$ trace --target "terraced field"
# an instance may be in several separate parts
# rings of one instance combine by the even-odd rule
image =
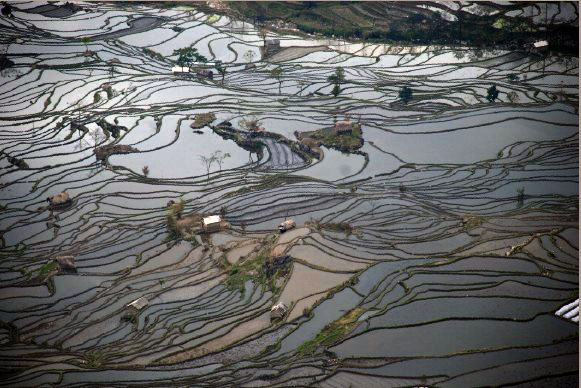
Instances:
[[[187,6],[156,9],[156,5],[82,4],[80,9],[59,3],[12,2],[12,17],[0,17],[0,42],[10,62],[0,72],[0,242],[0,386],[279,386],[364,387],[578,386],[578,310],[579,228],[578,58],[531,52],[436,46],[395,46],[262,33],[251,25]],[[317,156],[300,145],[295,134],[330,127],[347,116],[361,125],[364,144],[353,154],[321,146]],[[174,50],[191,46],[212,62],[221,60],[226,68],[224,79],[215,70],[213,79],[171,73],[177,59]],[[230,226],[210,235],[188,229],[200,215],[221,214]],[[51,208],[45,200],[65,190],[73,201],[66,207]],[[197,114],[213,112],[217,119],[197,130],[190,128]],[[335,98],[328,77],[342,67],[346,76]],[[271,307],[281,301],[290,308],[282,320],[271,320]],[[252,116],[258,119],[265,131],[237,131]],[[279,235],[277,225],[291,217],[298,227]],[[129,317],[128,304],[144,296],[146,305]],[[75,257],[72,272],[56,262],[59,256]],[[280,48],[266,56],[265,40],[280,39]],[[399,96],[404,85],[414,92],[407,103]],[[230,122],[234,131],[227,137],[217,124]],[[219,151],[223,157],[208,166],[203,161]],[[493,84],[499,95],[491,102],[487,97]]]

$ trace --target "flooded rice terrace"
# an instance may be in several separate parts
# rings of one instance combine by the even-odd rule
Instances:
[[[179,386],[464,387],[489,385],[578,386],[578,301],[578,285],[578,58],[521,51],[354,43],[261,31],[249,24],[188,6],[161,9],[155,5],[83,4],[80,9],[63,3],[12,2],[12,18],[0,17],[0,39],[11,65],[4,62],[0,82],[1,185],[0,386]],[[173,51],[191,46],[210,62],[222,61],[223,75],[211,64],[194,65],[187,73],[171,71],[179,57]],[[359,141],[352,149],[331,144],[336,135]],[[335,98],[330,80],[340,66],[345,71]],[[279,235],[278,224],[292,217],[297,227]],[[211,231],[201,218],[218,214],[222,221]],[[400,97],[403,85],[412,89],[411,98]],[[486,94],[494,84],[498,93],[490,102]],[[334,130],[350,123],[347,136]]]

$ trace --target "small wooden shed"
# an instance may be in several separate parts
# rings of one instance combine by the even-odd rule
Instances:
[[[59,265],[59,269],[64,272],[76,272],[75,260],[74,256],[66,255],[68,256],[57,256],[54,258],[58,264]]]
[[[271,320],[275,320],[282,319],[284,318],[288,311],[288,308],[284,303],[280,302],[271,307]]]
[[[57,194],[46,199],[49,204],[50,208],[58,208],[65,207],[71,204],[72,202],[71,198],[67,192],[62,192],[58,194]]]
[[[334,129],[335,133],[340,134],[351,134],[353,130],[353,123],[349,120],[345,120],[347,121],[338,121],[335,125],[333,129]]]
[[[126,307],[127,315],[131,316],[135,316],[136,315],[147,306],[149,302],[148,301],[145,297],[141,297],[126,305]]]
[[[203,227],[204,231],[209,232],[219,231],[221,228],[221,224],[222,218],[218,215],[212,215],[214,216],[204,217],[203,220]]]
[[[275,50],[280,49],[280,40],[278,39],[267,39],[264,45],[267,50]]]
[[[547,51],[549,48],[549,42],[546,40],[540,40],[542,41],[538,41],[528,44],[529,52],[538,53]]]
[[[295,227],[296,225],[295,221],[293,219],[290,219],[286,220],[279,225],[279,232],[283,233],[284,232]]]
[[[540,41],[538,41],[533,43],[533,47],[536,49],[541,49],[539,48],[547,47],[549,45],[548,41],[544,40]]]
[[[175,74],[186,74],[190,73],[190,68],[186,66],[182,67],[183,66],[176,66],[172,67],[172,73]]]
[[[203,69],[200,69],[196,70],[196,75],[200,78],[204,78],[212,80],[213,78],[213,73],[211,70]]]

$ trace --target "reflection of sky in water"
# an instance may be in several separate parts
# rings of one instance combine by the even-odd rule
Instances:
[[[393,131],[409,132],[402,134],[380,131],[376,129],[370,129],[364,130],[364,139],[372,141],[383,150],[395,154],[406,162],[413,163],[470,163],[488,159],[496,158],[497,153],[504,147],[517,141],[538,141],[563,139],[578,132],[578,116],[560,111],[547,112],[551,109],[565,108],[560,103],[549,107],[533,108],[518,113],[519,118],[492,124],[481,125],[488,122],[502,120],[506,118],[515,117],[514,111],[499,112],[489,111],[483,116],[460,115],[458,120],[434,122],[420,122],[416,124],[389,127]],[[424,131],[431,132],[456,128],[463,128],[455,131],[436,133],[412,133]],[[551,121],[567,125],[558,125],[534,121],[535,119]],[[480,126],[472,128],[464,128],[476,125]],[[537,110],[544,111],[537,114]],[[570,107],[565,110],[571,111]]]
[[[571,369],[576,371],[576,327],[549,315],[576,292],[578,253],[558,236],[544,235],[543,247],[556,255],[538,266],[531,254],[547,255],[532,244],[508,259],[503,250],[544,229],[574,226],[568,239],[578,245],[574,208],[578,196],[577,139],[540,144],[535,141],[560,140],[578,132],[578,116],[569,105],[552,102],[551,92],[564,90],[577,95],[576,59],[565,65],[547,57],[547,69],[533,56],[489,50],[474,64],[474,50],[435,52],[424,47],[401,47],[290,38],[282,46],[332,44],[340,52],[320,51],[283,64],[282,93],[268,71],[278,65],[261,61],[258,49],[263,43],[253,26],[235,31],[223,26],[227,17],[208,27],[205,16],[192,10],[148,10],[145,15],[169,16],[161,28],[88,45],[99,54],[95,66],[79,68],[85,46],[77,41],[65,43],[35,32],[8,48],[23,75],[3,84],[0,112],[6,152],[27,160],[33,170],[12,169],[5,158],[0,158],[2,182],[17,182],[0,193],[6,215],[0,224],[7,247],[26,242],[25,256],[7,264],[0,278],[7,282],[56,253],[73,247],[81,275],[93,274],[80,283],[77,275],[56,276],[56,293],[48,298],[45,286],[3,287],[24,296],[1,314],[9,322],[16,314],[33,318],[12,321],[32,341],[73,345],[80,354],[109,345],[123,351],[106,353],[112,363],[90,373],[63,370],[62,382],[158,380],[209,373],[221,361],[204,360],[205,371],[177,363],[177,371],[146,370],[110,371],[117,363],[154,362],[166,350],[180,354],[237,332],[240,318],[256,313],[268,321],[269,291],[252,290],[248,281],[244,297],[217,284],[219,249],[211,249],[204,257],[188,256],[193,246],[185,240],[171,248],[166,227],[167,200],[185,197],[187,210],[216,211],[223,206],[234,233],[243,221],[249,231],[273,231],[285,217],[292,217],[300,225],[312,218],[328,222],[348,222],[356,228],[352,234],[327,231],[303,240],[305,256],[325,252],[316,258],[304,258],[333,271],[350,261],[380,263],[358,275],[358,281],[321,303],[286,339],[260,335],[259,353],[266,345],[263,339],[280,340],[281,348],[270,366],[286,373],[287,351],[293,351],[358,304],[370,307],[357,330],[372,329],[331,348],[341,357],[445,356],[437,359],[402,360],[380,366],[382,376],[414,376],[404,384],[440,386],[440,381],[420,381],[420,376],[459,376],[455,386],[512,384],[500,373],[488,380],[499,353],[486,350],[502,347],[503,362],[528,366],[522,379],[528,379],[535,365],[558,353],[575,359]],[[257,115],[267,130],[294,139],[294,133],[326,127],[345,112],[362,121],[365,157],[324,148],[325,159],[289,175],[313,177],[321,181],[263,180],[263,173],[228,171],[217,184],[205,182],[205,169],[199,157],[219,150],[232,156],[223,163],[224,170],[246,165],[249,153],[205,128],[197,135],[189,126],[195,113],[212,112],[237,126],[239,118]],[[118,142],[136,146],[142,153],[110,156],[110,164],[141,174],[147,164],[150,178],[180,178],[177,182],[127,179],[126,171],[106,169],[89,150],[78,151],[78,133],[65,145],[66,128],[58,134],[54,125],[82,98],[84,119],[92,131],[100,118],[132,128]],[[224,83],[171,76],[168,63],[151,59],[141,49],[148,46],[165,56],[191,44],[209,58],[241,64],[248,49],[255,53],[256,70],[230,66]],[[18,13],[64,36],[123,28],[129,19],[122,11],[103,11],[115,5],[94,5],[97,12],[47,24],[47,18]],[[37,209],[47,196],[67,189],[76,203],[71,209],[55,212],[58,220]],[[303,277],[286,283],[300,285],[280,290],[295,301],[303,286],[322,283],[322,267],[299,274],[297,261],[289,275]],[[118,317],[125,304],[141,296],[153,297],[133,328]],[[332,99],[327,78],[337,66],[345,66],[346,79],[341,96]],[[475,228],[469,233],[461,226],[463,214],[486,215],[486,234]],[[94,93],[109,80],[122,95],[93,104]],[[14,386],[29,386],[46,376],[29,371],[14,375]],[[399,87],[412,82],[415,100],[404,106],[396,101]],[[263,375],[247,358],[244,347],[233,350],[254,377]],[[487,86],[497,82],[501,99],[492,105],[484,101]],[[118,57],[117,73],[110,76],[104,61]],[[519,106],[505,104],[508,91],[519,92]],[[347,380],[331,380],[345,371],[326,377],[330,386],[348,386]],[[47,370],[61,370],[58,359],[44,358]],[[357,386],[367,386],[369,369],[362,369]],[[209,268],[214,288],[202,293]],[[356,180],[356,192],[335,184]],[[71,65],[65,68],[29,68],[35,62],[39,65]],[[507,82],[506,75],[514,72],[521,75],[520,82]],[[558,261],[553,276],[539,270]],[[526,196],[520,205],[514,196],[522,187]],[[235,193],[241,183],[254,189]],[[487,257],[468,257],[486,249]],[[354,275],[334,273],[340,281]],[[486,159],[501,159],[487,164],[473,164]],[[212,238],[215,246],[229,237]],[[42,299],[31,294],[43,287]],[[417,164],[396,171],[404,162]],[[182,32],[171,30],[175,25],[188,29]],[[144,344],[143,333],[155,339]],[[525,354],[535,361],[520,363]],[[567,258],[560,247],[574,252]],[[290,48],[286,56],[302,51]],[[227,370],[239,368],[234,360]],[[191,176],[202,177],[194,185]],[[55,229],[47,221],[60,223]]]
[[[182,122],[179,138],[174,144],[163,146],[158,140],[165,140],[165,144],[173,141],[174,131],[163,130],[160,134],[155,136],[156,142],[155,147],[163,147],[153,151],[136,154],[114,155],[109,158],[111,164],[127,167],[137,173],[142,174],[142,168],[147,165],[150,171],[148,176],[154,178],[174,178],[198,176],[206,174],[205,166],[200,160],[200,155],[208,157],[217,150],[230,154],[230,157],[225,159],[222,165],[223,170],[242,166],[248,162],[249,153],[239,147],[232,141],[223,139],[208,128],[202,129],[203,134],[196,134],[189,126],[191,121],[187,120]],[[219,171],[219,164],[213,163],[211,172]],[[138,145],[138,149],[143,150],[148,148]]]
[[[296,174],[309,176],[320,179],[323,179],[331,181],[341,179],[360,170],[364,163],[364,157],[360,155],[342,153],[333,149],[322,147],[324,154],[323,160],[303,170],[298,171]]]

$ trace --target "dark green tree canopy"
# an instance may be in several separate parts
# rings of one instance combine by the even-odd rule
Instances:
[[[334,97],[336,97],[340,94],[342,90],[339,85],[340,84],[335,84],[331,92],[332,93]]]
[[[411,99],[412,98],[413,92],[411,88],[407,86],[405,86],[401,88],[399,92],[399,97],[403,102],[407,104]]]
[[[494,86],[493,84],[491,87],[487,89],[487,97],[486,97],[489,102],[493,102],[498,98],[499,92],[496,88],[495,84]]]
[[[328,82],[335,84],[340,84],[344,82],[345,80],[345,75],[344,71],[342,67],[337,67],[335,73],[336,74],[331,75],[327,78]]]
[[[224,74],[226,73],[226,69],[222,62],[223,61],[217,60],[215,63],[215,68],[220,74]]]
[[[204,56],[198,53],[198,49],[190,47],[185,47],[187,48],[183,48],[175,50],[174,51],[173,55],[178,55],[178,58],[176,62],[179,66],[191,66],[192,63],[196,62],[207,63],[208,59]]]
[[[334,97],[337,97],[341,92],[342,90],[339,85],[345,81],[345,76],[344,69],[341,67],[337,67],[335,73],[335,74],[330,75],[327,79],[330,83],[334,84],[334,86],[331,92]]]
[[[224,78],[227,71],[227,68],[223,65],[222,61],[218,60],[217,59],[214,66],[215,68],[222,77],[222,83],[224,80]]]

